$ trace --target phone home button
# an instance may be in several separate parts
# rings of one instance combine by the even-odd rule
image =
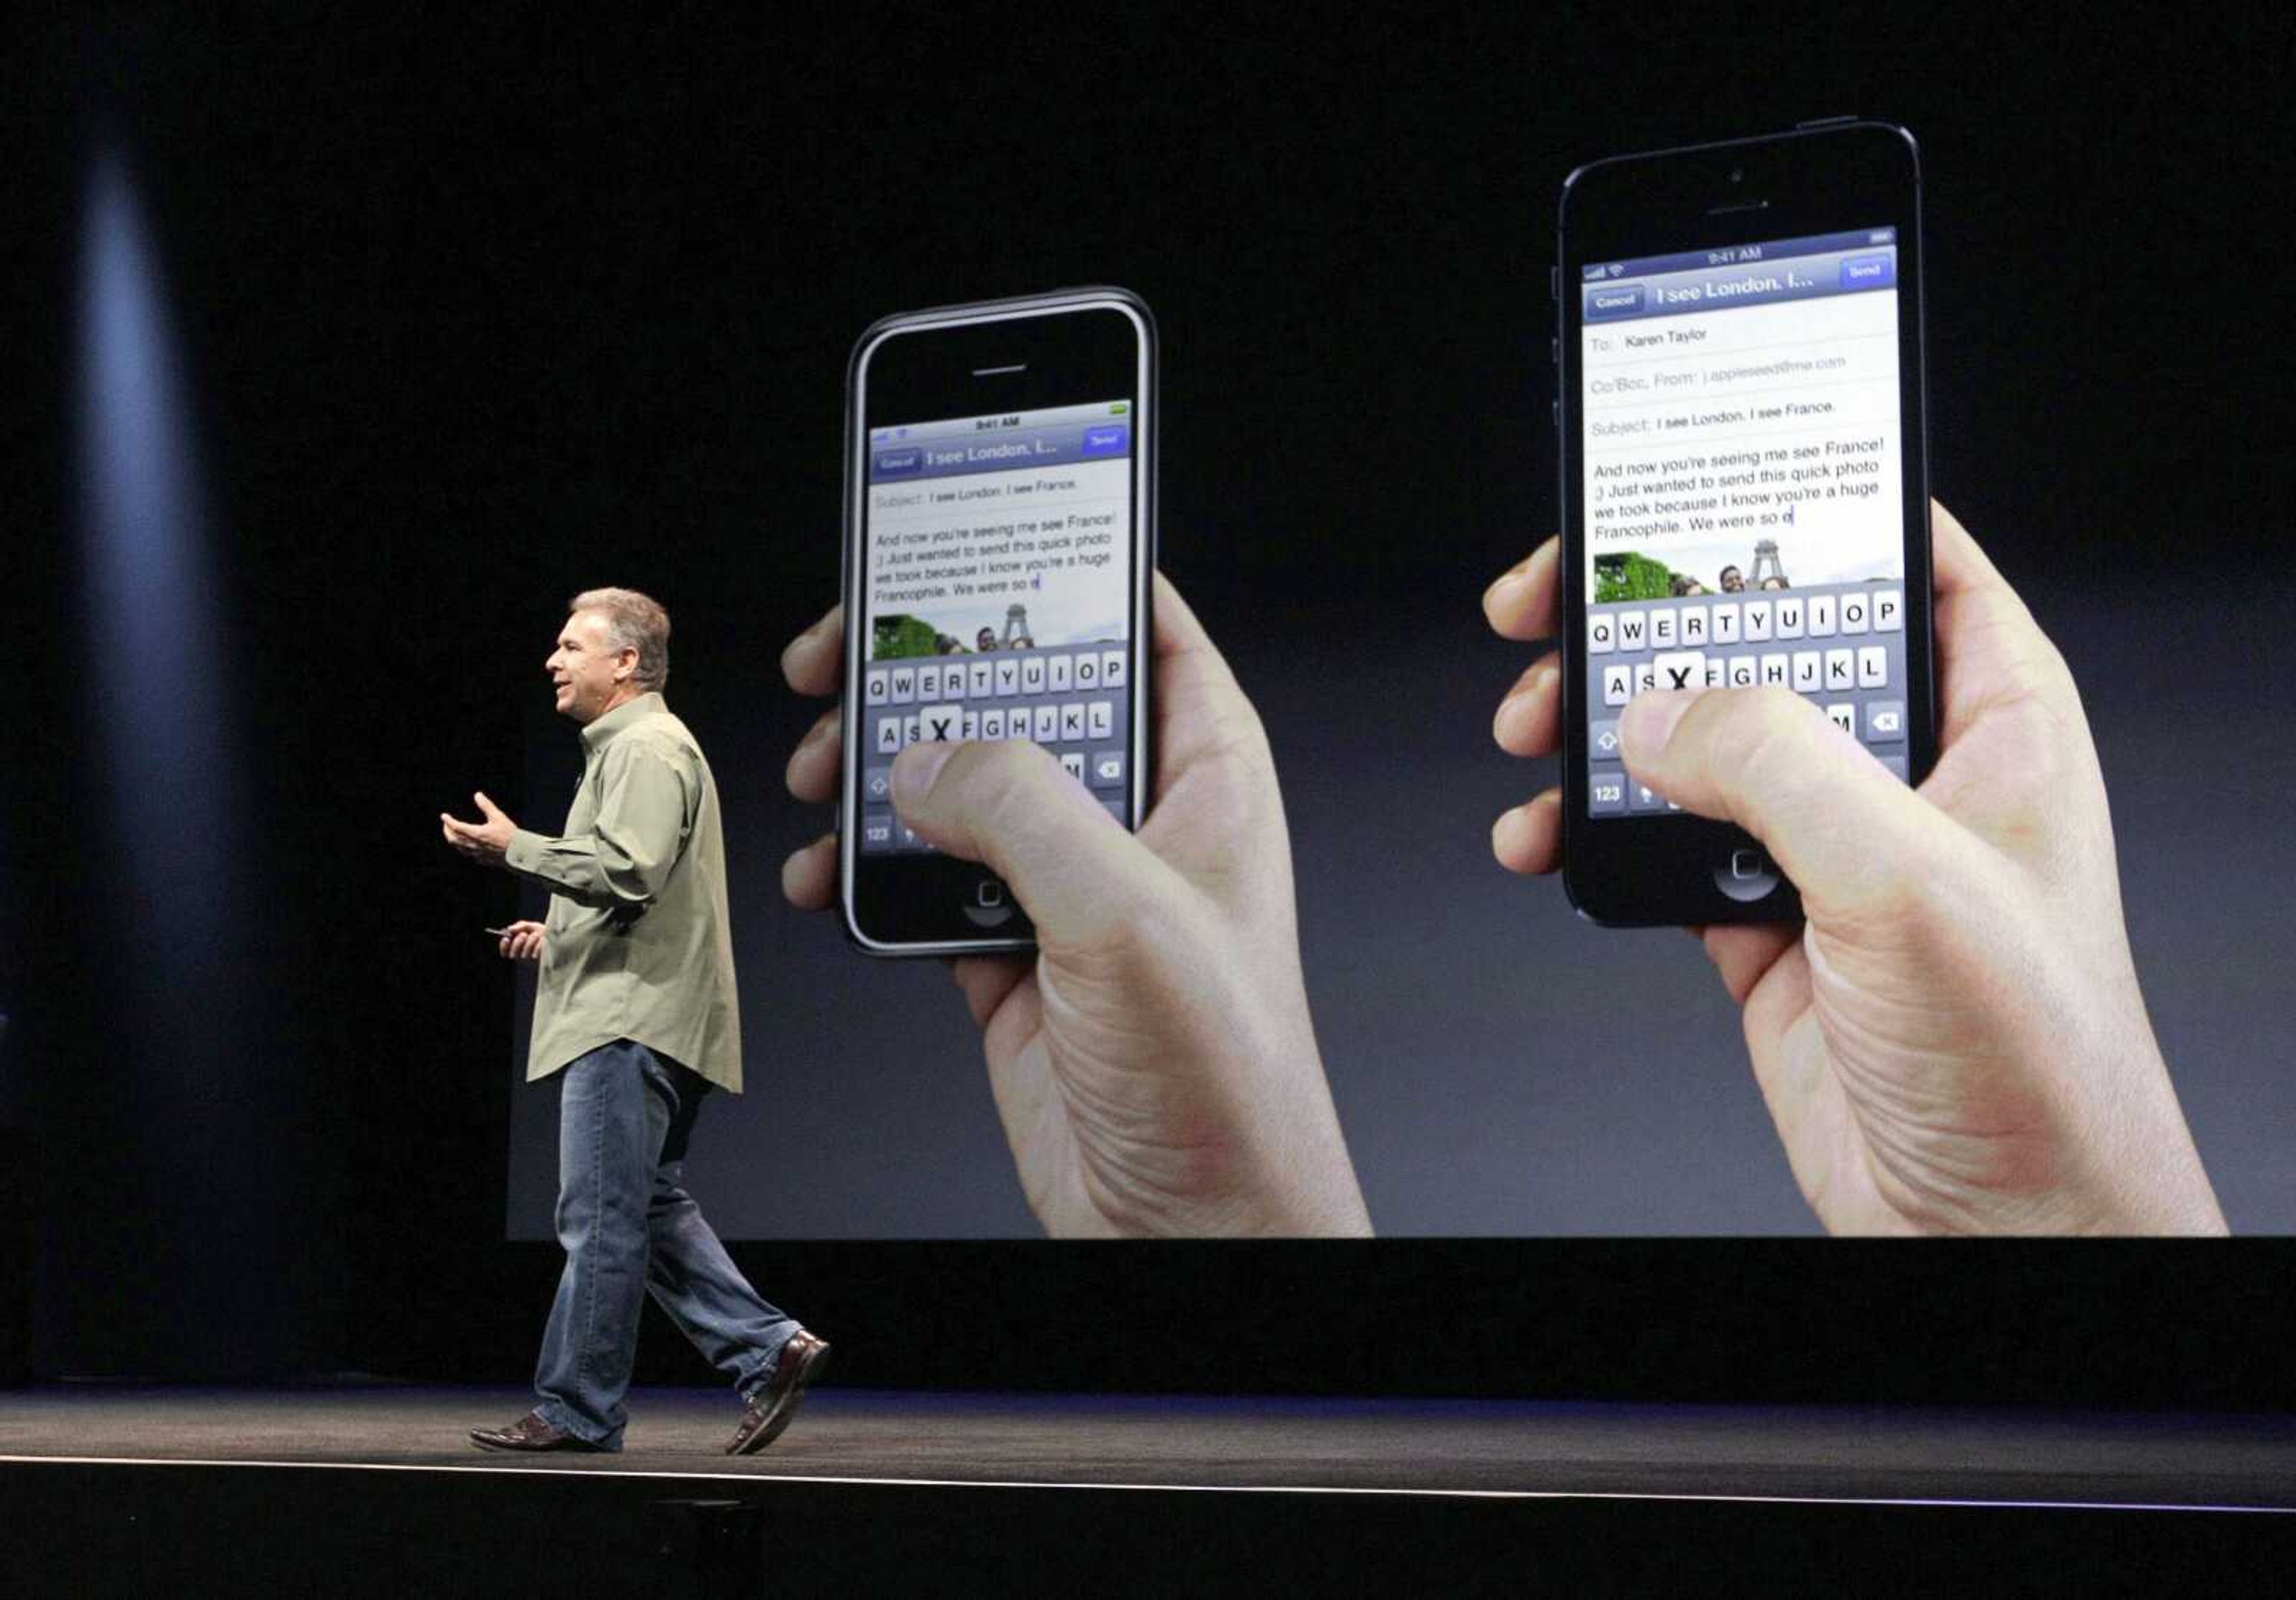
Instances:
[[[1013,911],[1002,882],[990,876],[979,881],[973,885],[970,902],[963,907],[965,916],[976,926],[985,928],[996,927],[1010,920]]]
[[[1783,880],[1760,849],[1742,847],[1732,849],[1713,870],[1715,884],[1725,896],[1742,904],[1759,901],[1775,890]]]

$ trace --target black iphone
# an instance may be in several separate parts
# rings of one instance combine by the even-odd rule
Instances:
[[[1653,687],[1779,685],[1811,700],[1900,779],[1918,784],[1934,761],[1919,172],[1913,136],[1885,123],[1834,118],[1781,135],[1607,160],[1581,168],[1566,180],[1559,209],[1556,357],[1562,517],[1563,879],[1573,906],[1603,925],[1656,925],[1785,919],[1800,915],[1799,896],[1756,841],[1732,825],[1692,816],[1633,779],[1620,762],[1616,720],[1636,693]]]
[[[1141,299],[1121,289],[1096,288],[897,315],[874,324],[857,341],[849,370],[844,578],[846,644],[840,843],[841,905],[849,939],[874,956],[949,955],[1029,949],[1034,935],[1026,912],[988,869],[936,850],[905,825],[891,801],[890,767],[903,747],[922,741],[1032,740],[1054,755],[1070,777],[1127,827],[1137,827],[1148,792],[1151,591],[1155,550],[1156,349],[1153,320]]]

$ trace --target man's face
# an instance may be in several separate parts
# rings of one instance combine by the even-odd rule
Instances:
[[[1740,592],[1743,590],[1744,585],[1742,575],[1735,566],[1723,569],[1719,578],[1720,587],[1726,592]]]
[[[554,686],[556,711],[585,725],[602,715],[618,690],[636,671],[635,650],[613,651],[609,642],[609,624],[602,612],[585,611],[570,614],[556,640],[556,646],[545,664]]]

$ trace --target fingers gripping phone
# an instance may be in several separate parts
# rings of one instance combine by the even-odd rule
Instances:
[[[1034,741],[1056,757],[1070,776],[1128,827],[1137,827],[1148,792],[1150,589],[1155,547],[1156,356],[1153,321],[1144,301],[1122,289],[1098,288],[917,312],[883,318],[858,341],[849,370],[844,578],[846,641],[840,847],[841,905],[849,939],[875,956],[946,955],[1030,949],[1034,934],[1026,915],[988,868],[940,853],[906,827],[891,804],[890,767],[902,748],[922,741]]]
[[[1934,760],[1918,158],[1911,135],[1883,123],[1833,119],[1777,135],[1603,160],[1566,179],[1559,209],[1557,370],[1562,520],[1563,878],[1573,906],[1604,925],[1656,925],[1791,919],[1800,898],[1757,841],[1730,824],[1692,816],[1633,779],[1620,762],[1616,720],[1643,689],[1777,685],[1812,701],[1900,779],[1918,784]]]

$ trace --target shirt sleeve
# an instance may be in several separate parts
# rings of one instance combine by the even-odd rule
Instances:
[[[551,839],[523,829],[515,833],[505,851],[505,863],[513,873],[580,904],[593,907],[639,909],[652,903],[662,890],[683,849],[688,829],[689,775],[669,753],[627,736],[610,745],[602,759],[600,803],[589,833]]]

